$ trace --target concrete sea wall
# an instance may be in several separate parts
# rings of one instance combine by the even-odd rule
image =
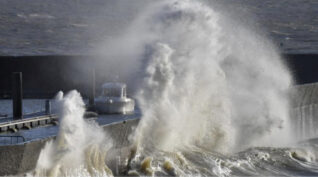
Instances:
[[[25,173],[35,168],[39,155],[46,142],[56,137],[49,137],[49,138],[28,142],[21,144],[4,146],[0,146],[0,176],[12,175],[16,175]],[[105,131],[111,137],[116,148],[124,147],[129,145],[128,134],[129,136],[137,125],[140,119],[133,119],[106,125],[103,127]]]
[[[318,83],[310,83],[312,84],[307,84],[296,86],[292,89],[293,98],[292,103],[291,117],[292,123],[294,129],[297,133],[299,139],[304,139],[317,138],[318,134]]]
[[[104,129],[113,140],[114,146],[115,148],[119,148],[124,147],[129,145],[129,135],[131,135],[131,134],[137,126],[139,121],[139,119],[133,119],[135,120],[130,120],[124,121],[120,123],[117,123],[106,125],[103,127]]]
[[[11,175],[15,175],[23,173],[28,171],[34,169],[35,166],[39,155],[39,153],[49,138],[42,140],[29,142],[27,143],[17,145],[1,146],[0,147],[0,176]]]

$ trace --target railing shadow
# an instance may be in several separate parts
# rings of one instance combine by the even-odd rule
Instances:
[[[0,135],[0,145],[9,145],[21,143],[25,142],[25,138],[22,136],[14,136],[4,135]]]

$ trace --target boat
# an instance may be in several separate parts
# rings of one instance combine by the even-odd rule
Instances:
[[[122,83],[117,83],[109,82],[111,83],[106,83],[102,85],[102,91],[101,95],[94,100],[95,104],[95,108],[99,113],[110,114],[125,114],[134,113],[135,103],[134,99],[128,98],[126,92],[127,88],[126,84]]]

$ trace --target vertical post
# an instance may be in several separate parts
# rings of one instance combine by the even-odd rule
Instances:
[[[92,77],[91,86],[89,97],[89,107],[92,108],[93,108],[95,103],[94,104],[95,94],[95,70],[93,67],[92,71],[91,75],[92,73]]]
[[[23,107],[22,102],[23,97],[22,84],[22,73],[20,72],[16,72],[12,73],[12,91],[13,109],[13,119],[17,120],[18,119],[22,119],[23,114],[22,107]]]
[[[45,105],[45,113],[49,115],[50,113],[51,115],[51,104],[50,100],[46,100]]]

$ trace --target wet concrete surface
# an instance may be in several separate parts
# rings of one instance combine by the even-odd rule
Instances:
[[[25,141],[33,141],[41,139],[43,139],[51,137],[55,137],[58,133],[58,129],[59,129],[58,125],[54,125],[50,124],[49,125],[33,128],[29,130],[18,130],[20,131],[14,133],[12,132],[8,132],[0,134],[0,146],[3,145],[7,145],[9,140],[9,139],[5,137],[1,138],[1,136],[20,136],[24,137]],[[98,118],[93,118],[87,119],[85,120],[91,121],[95,121],[101,126],[103,126],[116,123],[134,119],[139,119],[141,114],[137,111],[136,113],[132,114],[128,114],[124,115],[120,114],[103,115],[99,115]],[[18,140],[16,142],[14,138],[13,143],[13,144],[17,143],[24,143]]]

